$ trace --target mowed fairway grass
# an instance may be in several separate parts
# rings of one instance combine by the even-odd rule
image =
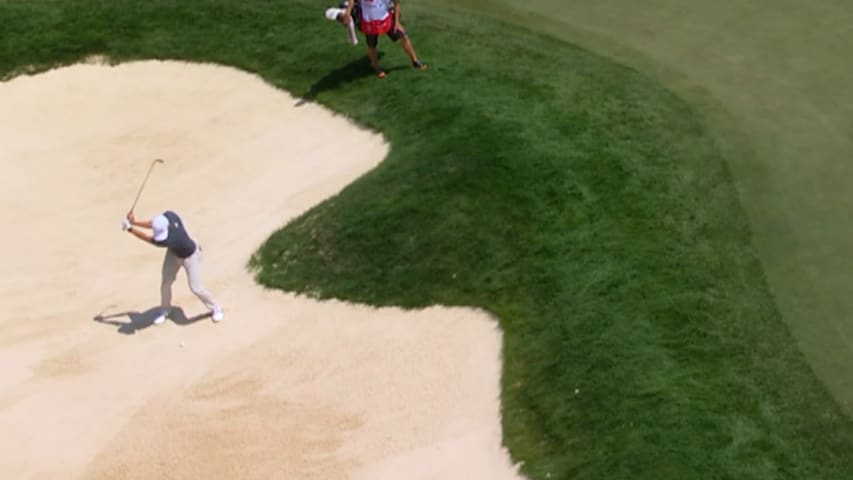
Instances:
[[[634,67],[660,81],[691,103],[715,132],[749,218],[755,246],[781,316],[792,329],[801,350],[848,415],[853,415],[853,297],[850,293],[853,282],[853,195],[850,188],[853,176],[853,63],[842,60],[853,43],[853,9],[849,0],[755,0],[747,1],[619,0],[580,1],[554,0],[423,0],[435,6],[462,8],[493,16],[575,43]]]
[[[36,71],[101,53],[117,60],[164,58],[220,62],[260,74],[271,83],[329,106],[383,132],[393,145],[388,158],[374,171],[276,233],[250,261],[261,284],[324,298],[339,298],[378,305],[426,306],[435,303],[481,307],[497,315],[505,333],[502,403],[505,442],[530,479],[849,479],[853,470],[853,426],[809,368],[774,305],[750,241],[750,229],[726,167],[724,146],[698,120],[691,107],[641,74],[554,39],[480,18],[448,15],[412,2],[404,14],[417,49],[432,68],[427,72],[411,71],[400,49],[382,39],[383,62],[392,74],[380,82],[368,74],[361,47],[346,46],[342,29],[321,19],[324,5],[309,1],[214,0],[174,1],[67,1],[58,2],[0,2],[3,42],[0,46],[0,73],[7,76],[33,66]],[[317,132],[333,141],[335,132]]]

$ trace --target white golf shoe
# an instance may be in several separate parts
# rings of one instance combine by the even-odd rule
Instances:
[[[214,322],[219,322],[223,320],[224,316],[222,311],[220,307],[215,307],[211,312],[211,317]]]
[[[158,325],[164,323],[170,313],[170,309],[163,309],[165,310],[161,310],[160,314],[153,320],[153,324]]]

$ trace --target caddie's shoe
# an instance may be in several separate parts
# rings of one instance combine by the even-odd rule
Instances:
[[[413,62],[412,63],[413,68],[420,70],[427,70],[428,66],[422,62],[418,60],[417,60]]]
[[[222,311],[220,307],[215,307],[211,312],[211,317],[214,322],[219,322],[223,320],[224,316]]]
[[[378,66],[374,66],[373,68],[375,72],[377,78],[381,79],[386,77],[387,73],[382,67]]]

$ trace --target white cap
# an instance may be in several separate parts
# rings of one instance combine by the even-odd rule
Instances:
[[[325,12],[325,16],[328,20],[332,20],[333,21],[337,20],[338,16],[344,13],[345,11],[344,9],[338,8],[328,8]]]
[[[151,221],[153,233],[153,237],[154,241],[164,241],[168,236],[169,221],[168,218],[161,214],[162,215],[155,216]]]

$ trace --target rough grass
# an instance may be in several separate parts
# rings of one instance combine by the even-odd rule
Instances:
[[[505,332],[502,405],[505,441],[530,478],[639,479],[848,479],[853,471],[853,428],[806,365],[774,307],[751,247],[748,227],[717,146],[686,104],[640,75],[571,46],[481,19],[448,17],[407,5],[406,22],[418,50],[432,67],[429,72],[412,71],[400,49],[383,40],[384,60],[392,75],[380,82],[371,77],[360,48],[347,47],[340,28],[321,19],[323,6],[309,1],[216,0],[137,2],[133,1],[0,2],[4,41],[0,46],[0,75],[72,62],[94,53],[116,59],[167,58],[224,63],[261,74],[272,83],[346,113],[362,123],[382,130],[393,146],[382,166],[275,234],[251,260],[259,281],[266,286],[380,305],[424,306],[435,303],[478,306],[496,314]]]

